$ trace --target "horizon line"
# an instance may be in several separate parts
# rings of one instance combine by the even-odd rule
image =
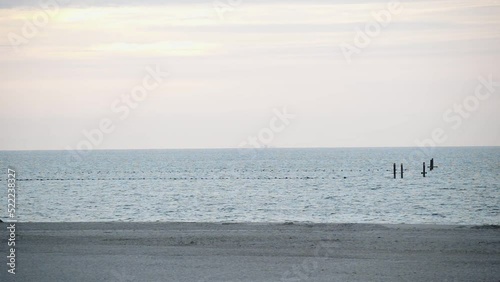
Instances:
[[[330,147],[274,147],[252,148],[225,147],[207,148],[199,147],[187,148],[122,148],[124,149],[117,148],[101,149],[83,150],[53,149],[0,149],[0,152],[24,152],[47,151],[72,151],[81,152],[104,151],[136,151],[159,150],[258,150],[281,149],[377,149],[400,148],[469,148],[495,148],[500,147],[500,145],[459,145],[455,146],[363,146],[355,147],[357,146],[350,147],[346,146]]]

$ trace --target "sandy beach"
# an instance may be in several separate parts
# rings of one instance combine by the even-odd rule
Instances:
[[[1,268],[0,281],[244,281],[500,281],[500,229],[494,226],[383,225],[363,224],[306,224],[302,223],[264,224],[160,223],[18,223],[16,231],[16,275],[9,274],[5,262]],[[2,233],[1,250],[4,261],[7,254],[7,223],[0,223]]]

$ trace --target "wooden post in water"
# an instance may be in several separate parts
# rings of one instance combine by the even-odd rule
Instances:
[[[403,165],[401,162],[401,179],[403,179]]]
[[[394,162],[393,167],[394,180],[395,178],[396,180],[396,165]]]
[[[426,177],[426,173],[425,168],[426,170],[425,163],[424,161],[423,164],[423,172],[421,174],[424,176],[422,177]]]
[[[434,162],[433,157],[430,161],[430,170],[431,172],[434,168]]]

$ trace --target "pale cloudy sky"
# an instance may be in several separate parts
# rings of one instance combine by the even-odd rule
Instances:
[[[431,138],[438,127],[446,137],[436,143],[441,146],[500,145],[500,85],[481,88],[479,77],[500,81],[500,1],[401,1],[400,12],[391,14],[391,19],[368,37],[366,46],[356,45],[356,38],[365,27],[376,22],[373,14],[389,8],[387,1],[252,1],[248,0],[188,1],[55,1],[0,1],[0,150],[72,149],[88,139],[82,132],[96,130],[104,118],[112,123],[113,131],[102,135],[102,141],[92,145],[96,149],[159,148],[234,148],[269,128],[276,111],[285,108],[296,117],[282,130],[273,132],[272,147],[348,147],[371,146],[416,146],[416,141]],[[113,104],[126,105],[122,100],[148,76],[147,67],[168,71],[169,76],[142,101],[135,103],[126,117],[112,109]],[[347,61],[341,46],[357,48]],[[482,99],[473,96],[479,86]],[[466,103],[464,110],[455,107]],[[42,3],[58,3],[56,7]]]

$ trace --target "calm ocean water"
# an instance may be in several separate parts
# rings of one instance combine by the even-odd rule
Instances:
[[[83,161],[78,162],[71,159],[66,151],[50,151],[0,152],[2,199],[0,218],[5,219],[7,212],[7,166],[13,166],[17,172],[17,219],[21,221],[170,221],[233,222],[279,222],[290,221],[315,222],[393,223],[500,224],[500,147],[476,148],[434,148],[427,157],[417,148],[293,149],[231,150],[133,150],[95,151],[85,154]],[[423,161],[428,163],[432,156],[438,167],[423,178],[421,174]],[[399,165],[402,161],[405,166],[404,180],[399,178]],[[398,179],[393,179],[392,163],[398,163]]]

